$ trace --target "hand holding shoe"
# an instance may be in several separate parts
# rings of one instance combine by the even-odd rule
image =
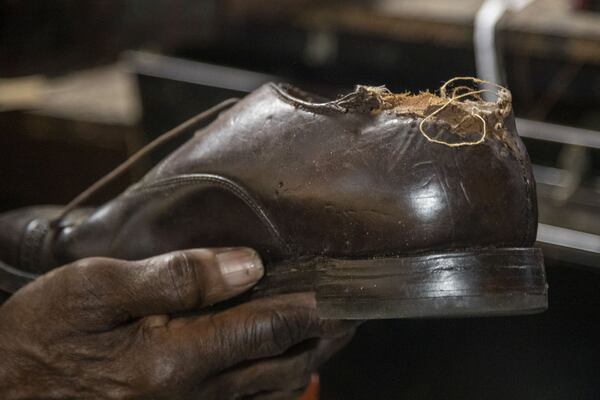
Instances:
[[[15,293],[0,309],[0,399],[42,398],[97,399],[134,398],[207,399],[252,398],[294,398],[307,383],[311,372],[330,355],[350,339],[353,328],[342,323],[322,322],[317,317],[314,296],[308,293],[293,294],[252,301],[218,312],[208,310],[185,317],[173,317],[175,313],[198,311],[213,304],[233,297],[252,287],[264,275],[260,258],[249,248],[180,251],[140,261],[124,261],[106,258],[84,259],[51,271]]]

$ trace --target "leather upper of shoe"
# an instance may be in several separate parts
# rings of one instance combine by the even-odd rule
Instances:
[[[182,248],[217,246],[250,246],[256,248],[268,261],[312,255],[336,257],[368,257],[484,247],[528,247],[535,241],[537,218],[534,183],[527,154],[515,131],[513,116],[486,115],[488,132],[484,141],[477,145],[452,147],[428,141],[419,128],[422,115],[408,107],[384,106],[378,93],[360,88],[353,94],[331,102],[316,102],[297,89],[267,83],[224,113],[160,163],[140,181],[116,198],[91,212],[62,222],[44,241],[41,262],[48,267],[87,256],[107,256],[134,259]],[[436,137],[464,140],[465,136],[451,127],[443,116],[426,127]]]
[[[50,240],[54,237],[50,223],[61,215],[62,207],[55,205],[43,205],[39,206],[30,206],[0,214],[0,261],[28,272],[37,273],[43,273],[56,264],[52,255],[53,245]],[[92,208],[81,208],[76,210],[68,217],[69,221],[82,219],[92,212]]]
[[[38,241],[46,234],[46,229],[40,226],[36,227],[32,225],[33,221],[37,219],[46,220],[57,217],[60,212],[60,207],[56,206],[34,206],[32,207],[27,207],[0,214],[0,260],[13,265],[32,265],[38,261],[34,259],[37,254],[39,247]],[[28,257],[34,258],[27,261]]]

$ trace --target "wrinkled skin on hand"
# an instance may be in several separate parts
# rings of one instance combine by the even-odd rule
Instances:
[[[235,296],[253,286],[263,274],[262,264],[254,252],[248,249],[206,249],[176,252],[140,261],[125,261],[103,258],[85,259],[55,270],[39,278],[13,295],[0,309],[0,398],[8,400],[37,398],[67,399],[295,399],[307,384],[312,371],[351,338],[355,325],[348,323],[319,321],[316,312],[314,295],[309,293],[283,295],[249,302],[217,312],[206,307]],[[174,317],[186,311],[186,317]]]

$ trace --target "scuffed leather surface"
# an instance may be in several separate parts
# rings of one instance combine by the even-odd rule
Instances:
[[[535,241],[537,219],[534,185],[528,157],[510,119],[506,121],[505,139],[490,134],[482,145],[453,148],[427,142],[418,130],[418,119],[389,110],[378,112],[341,112],[312,106],[310,110],[281,97],[272,85],[265,85],[233,107],[159,164],[136,186],[79,221],[54,233],[51,243],[53,258],[47,263],[62,263],[87,256],[113,256],[128,259],[145,257],[177,249],[205,246],[251,246],[264,253],[267,261],[306,255],[321,255],[337,257],[363,257],[406,254],[478,247],[528,247]],[[285,240],[282,246],[249,206],[232,192],[204,184],[171,185],[156,189],[156,182],[193,174],[212,174],[225,177],[245,189],[260,206]]]
[[[5,262],[12,265],[20,265],[21,253],[26,240],[25,236],[27,226],[34,220],[38,218],[45,220],[53,218],[59,215],[60,211],[60,206],[41,206],[27,207],[0,214],[0,259]]]

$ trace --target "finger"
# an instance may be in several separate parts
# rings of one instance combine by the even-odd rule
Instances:
[[[128,262],[109,259],[95,258],[79,261],[72,265],[70,269],[62,272],[83,288],[83,294],[96,300],[97,305],[114,318],[125,320],[151,315],[172,313],[204,307],[233,297],[252,287],[263,276],[263,267],[260,259],[255,251],[247,248],[205,249],[178,251],[139,261]]]
[[[354,336],[355,332],[354,330],[348,332],[343,336],[338,337],[331,339],[324,338],[319,340],[319,342],[313,358],[311,361],[312,363],[311,367],[314,372],[317,369],[327,361],[335,354],[350,343]]]
[[[248,360],[277,356],[293,346],[308,339],[328,334],[328,325],[319,320],[316,309],[316,301],[313,293],[299,293],[260,299],[231,308],[219,313],[191,318],[180,318],[171,320],[164,330],[155,331],[159,345],[167,347],[179,353],[177,359],[185,360],[184,364],[192,366],[203,365],[214,371],[220,371]]]
[[[225,398],[236,398],[253,395],[258,393],[278,391],[299,390],[307,386],[314,371],[333,354],[347,344],[352,337],[352,333],[347,336],[333,339],[321,339],[297,346],[281,356],[264,360],[255,361],[232,369],[214,378],[212,382],[208,382],[209,388]],[[205,398],[213,398],[209,394]]]

